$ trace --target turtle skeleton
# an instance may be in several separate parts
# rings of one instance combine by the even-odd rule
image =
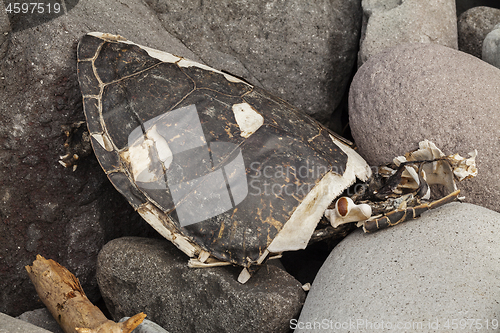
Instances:
[[[446,156],[431,141],[425,140],[419,143],[420,148],[403,156],[394,157],[393,164],[380,166],[377,174],[372,176],[362,189],[349,198],[342,197],[337,200],[334,209],[327,209],[324,214],[330,221],[334,229],[344,222],[353,222],[358,218],[356,222],[358,227],[362,226],[365,232],[372,232],[392,226],[416,218],[426,211],[459,199],[459,192],[455,180],[461,181],[477,176],[477,169],[475,163],[477,151],[469,153],[469,158],[464,158],[457,154]],[[441,198],[429,202],[431,185],[442,185],[448,193]],[[356,213],[362,210],[364,214],[359,214],[352,217],[346,215],[351,211]],[[338,204],[343,201],[343,205]]]

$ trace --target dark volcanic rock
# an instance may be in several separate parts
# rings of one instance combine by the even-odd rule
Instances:
[[[57,322],[53,317],[47,308],[38,309],[26,312],[17,317],[17,318],[34,325],[47,330],[53,333],[64,333],[64,332]]]
[[[473,55],[481,59],[483,41],[488,33],[493,29],[496,24],[500,23],[500,9],[485,7],[475,7],[468,10],[461,15],[460,16],[458,22],[458,42],[459,50]]]
[[[40,306],[35,290],[28,278],[24,266],[32,263],[37,254],[56,260],[77,276],[91,299],[98,297],[95,268],[98,250],[109,240],[120,235],[143,235],[150,228],[111,185],[93,155],[81,161],[75,172],[64,168],[58,163],[59,156],[64,154],[63,144],[65,140],[60,126],[84,119],[80,92],[76,75],[76,47],[78,39],[86,32],[98,30],[125,35],[138,42],[161,49],[171,48],[181,50],[178,43],[163,30],[159,22],[148,20],[149,7],[129,0],[128,5],[117,1],[86,1],[80,3],[66,14],[37,26],[5,34],[10,30],[9,21],[0,10],[0,142],[0,312],[17,315]],[[193,55],[184,48],[185,53]]]
[[[321,121],[328,121],[333,111],[339,104],[345,91],[356,59],[362,15],[360,0],[350,1],[335,0],[306,2],[297,0],[289,1],[247,1],[235,3],[229,0],[213,2],[188,2],[180,0],[146,0],[157,14],[166,30],[178,38],[209,65],[236,74],[282,98]]]
[[[187,257],[168,241],[133,237],[126,237],[110,241],[101,251],[98,258],[97,278],[104,299],[109,310],[116,320],[143,311],[150,319],[171,332],[262,332],[288,332],[290,320],[298,315],[305,298],[305,292],[301,289],[301,284],[287,273],[273,265],[265,265],[244,285],[236,281],[241,268],[232,266],[196,269],[187,267]]]
[[[456,0],[456,5],[457,17],[459,17],[462,13],[471,8],[481,6],[485,6],[489,7],[498,8],[500,7],[500,2],[497,0]]]

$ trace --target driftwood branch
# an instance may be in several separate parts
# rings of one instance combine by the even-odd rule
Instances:
[[[66,333],[126,333],[131,332],[142,322],[146,315],[142,313],[137,314],[126,321],[122,323],[116,323],[106,318],[99,308],[93,305],[86,296],[77,278],[63,266],[50,259],[48,260],[38,254],[32,266],[25,267],[31,280],[33,283],[40,298],[49,310],[58,323]]]

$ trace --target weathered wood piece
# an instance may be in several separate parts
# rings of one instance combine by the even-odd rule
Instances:
[[[125,333],[132,332],[143,320],[147,316],[143,313],[139,313],[122,323],[116,323],[106,318],[97,306],[94,306],[86,296],[77,278],[63,266],[50,259],[46,259],[38,254],[32,266],[25,266],[29,276],[36,289],[39,296],[63,330],[67,333]]]

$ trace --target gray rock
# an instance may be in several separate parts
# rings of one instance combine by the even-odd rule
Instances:
[[[306,296],[299,283],[287,273],[272,265],[267,265],[260,269],[247,283],[242,285],[237,282],[237,277],[241,269],[237,267],[222,267],[199,269],[187,268],[187,257],[168,241],[142,238],[125,237],[111,241],[99,253],[97,276],[99,286],[108,309],[115,319],[136,314],[141,311],[147,314],[149,319],[171,332],[289,332],[289,320],[297,316]]]
[[[47,308],[42,308],[31,311],[26,312],[17,317],[16,318],[44,329],[53,333],[65,333],[50,313]],[[145,318],[142,323],[134,329],[133,333],[168,333],[168,332],[153,322]],[[124,322],[131,317],[125,317],[121,319],[120,318],[119,322]]]
[[[493,29],[485,38],[482,45],[482,60],[489,63],[495,67],[500,68],[500,24],[497,24]]]
[[[325,1],[246,1],[235,3],[229,0],[213,2],[188,2],[181,0],[147,0],[158,16],[166,30],[178,38],[208,64],[219,69],[224,69],[248,80],[253,84],[262,87],[323,122],[328,121],[333,111],[339,104],[346,89],[356,58],[362,16],[360,0],[348,1],[339,0]]]
[[[98,295],[95,268],[98,250],[111,238],[123,235],[143,235],[152,229],[137,215],[126,201],[112,186],[93,156],[82,161],[75,172],[60,166],[57,161],[64,152],[61,125],[84,119],[81,98],[76,75],[76,43],[83,34],[95,30],[124,35],[136,42],[160,49],[167,49],[196,58],[194,54],[166,32],[147,4],[135,1],[100,1],[90,0],[80,2],[66,14],[27,29],[17,26],[12,32],[0,38],[0,73],[0,224],[0,310],[14,316],[41,306],[35,291],[23,267],[32,263],[38,253],[55,260],[66,267],[79,278],[88,296],[94,301]],[[0,15],[0,31],[6,32],[5,16],[3,11]]]
[[[33,333],[52,333],[44,329],[31,324],[22,320],[14,318],[10,316],[0,312],[0,333],[24,333],[28,332]]]
[[[358,57],[358,66],[362,65],[369,58],[385,49],[404,43],[435,43],[457,49],[456,12],[454,0],[427,1],[415,0],[366,0],[362,2],[364,15],[362,32]]]
[[[53,333],[65,333],[50,313],[47,308],[42,308],[29,311],[25,312],[16,318],[32,324],[36,326],[47,330]]]
[[[153,322],[147,319],[144,319],[142,323],[133,330],[132,333],[168,333],[167,331],[160,326]],[[123,322],[129,319],[131,317],[123,317],[123,318],[119,320],[119,322]]]
[[[500,9],[481,6],[472,8],[463,13],[460,16],[458,20],[458,42],[459,50],[473,55],[481,59],[482,49],[482,43],[486,36],[493,28],[498,23],[500,23]]]
[[[8,35],[11,31],[10,23],[8,17],[7,12],[2,10],[1,12],[0,10],[0,60],[4,58],[7,49],[7,45]],[[2,77],[1,72],[0,73],[0,77]]]
[[[487,320],[491,331],[492,319],[498,318],[498,277],[500,273],[500,214],[484,208],[470,204],[452,203],[423,214],[420,219],[372,234],[365,234],[358,230],[347,237],[333,250],[316,277],[296,326],[317,322],[339,327],[343,324],[348,329],[339,329],[334,332],[371,332],[380,331],[435,332],[452,331],[451,325],[472,319],[477,319],[469,331],[486,330]],[[296,329],[295,333],[312,331],[305,329]]]
[[[496,0],[456,0],[456,4],[457,16],[459,17],[462,13],[471,8],[481,6],[485,6],[489,7],[498,8],[500,7],[500,3]]]
[[[434,142],[445,154],[460,153],[463,157],[476,148],[478,151],[477,163],[478,169],[478,177],[458,184],[468,201],[500,212],[500,181],[498,174],[500,143],[498,139],[498,128],[500,128],[500,70],[468,54],[434,44],[406,44],[384,52],[372,58],[359,69],[351,85],[349,100],[350,122],[352,133],[361,155],[373,166],[392,161],[393,157],[418,148],[418,142],[427,139]]]

